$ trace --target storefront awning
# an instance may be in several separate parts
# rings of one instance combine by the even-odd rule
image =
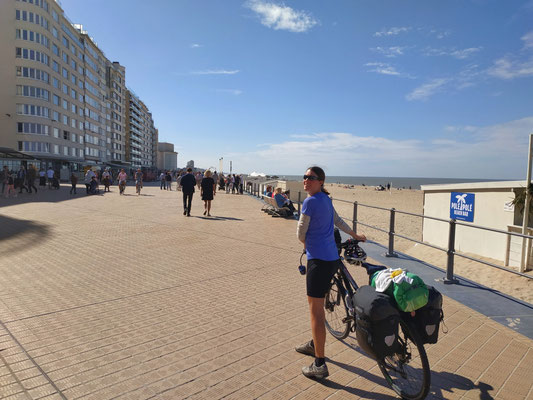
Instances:
[[[0,159],[21,160],[39,160],[33,156],[17,151],[13,149],[9,148],[0,147]]]

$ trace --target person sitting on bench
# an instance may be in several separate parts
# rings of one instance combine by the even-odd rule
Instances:
[[[289,209],[291,213],[294,213],[296,210],[292,202],[292,201],[282,194],[282,190],[281,187],[279,187],[275,189],[275,193],[274,198],[279,209],[284,207]]]

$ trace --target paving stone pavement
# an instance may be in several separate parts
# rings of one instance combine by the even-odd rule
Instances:
[[[327,336],[330,378],[321,384],[301,376],[301,368],[312,360],[293,351],[295,346],[309,339],[310,332],[304,280],[297,271],[301,247],[295,237],[295,221],[273,218],[259,211],[262,203],[249,196],[218,193],[213,203],[213,218],[203,217],[200,198],[196,193],[191,217],[182,216],[181,193],[147,186],[139,197],[130,186],[122,197],[115,186],[112,192],[99,196],[69,195],[66,185],[59,191],[41,191],[35,196],[24,194],[14,199],[0,199],[0,398],[11,399],[253,399],[394,399],[374,361],[361,354],[353,336],[342,342]],[[533,341],[446,297],[444,308],[447,334],[441,334],[438,344],[426,346],[432,371],[431,399],[533,399]],[[366,277],[364,271],[353,267],[354,276],[362,282]]]

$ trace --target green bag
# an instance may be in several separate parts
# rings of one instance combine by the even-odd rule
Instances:
[[[429,292],[427,287],[423,281],[419,276],[409,272],[405,272],[405,274],[409,279],[403,280],[399,283],[392,281],[385,293],[394,298],[400,311],[409,312],[414,311],[426,305],[428,301]],[[375,280],[378,274],[383,271],[379,271],[373,275],[371,285],[376,288]]]

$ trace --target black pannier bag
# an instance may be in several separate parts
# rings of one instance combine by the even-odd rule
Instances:
[[[442,303],[443,301],[442,295],[432,286],[428,286],[429,293],[428,302],[425,306],[417,310],[416,310],[414,318],[412,318],[412,322],[421,339],[424,344],[432,344],[437,343],[440,323],[443,319]]]
[[[384,293],[376,292],[374,288],[370,286],[362,286],[356,292],[353,297],[353,302],[356,313],[356,335],[359,345],[363,351],[376,360],[380,360],[399,351],[400,347],[398,340],[398,334],[400,315],[391,298]]]

